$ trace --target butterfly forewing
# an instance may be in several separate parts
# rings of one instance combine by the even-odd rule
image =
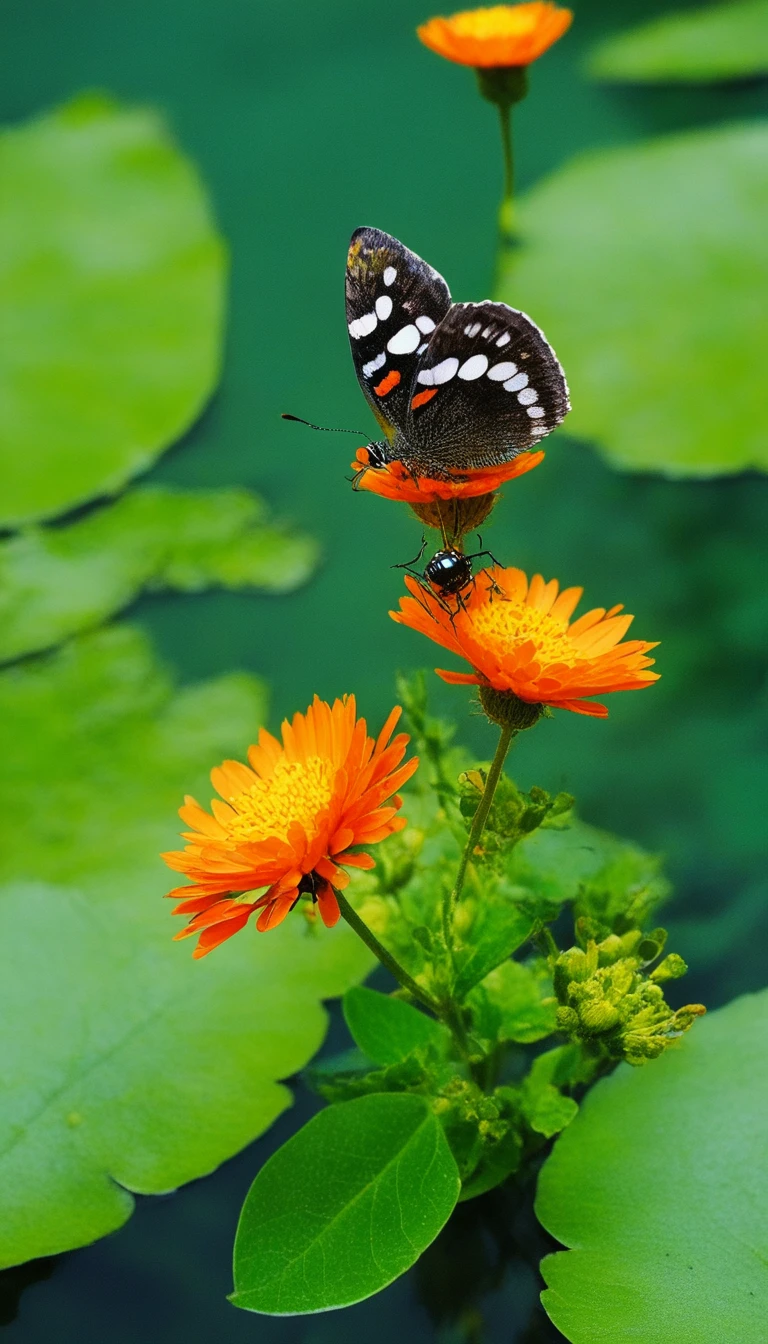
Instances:
[[[404,434],[415,466],[425,475],[432,469],[467,469],[499,464],[532,447],[561,423],[569,409],[568,390],[561,366],[543,334],[526,315],[501,303],[485,302],[453,305],[430,338],[415,371]]]
[[[366,397],[389,439],[406,432],[415,376],[429,339],[450,308],[451,300],[447,284],[437,272],[393,237],[375,228],[360,228],[352,235],[346,269],[346,310],[351,349],[357,376]]]

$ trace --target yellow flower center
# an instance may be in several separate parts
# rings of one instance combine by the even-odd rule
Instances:
[[[230,835],[236,841],[255,841],[276,837],[286,841],[290,825],[299,823],[310,837],[315,833],[317,817],[328,805],[332,797],[335,770],[330,762],[320,756],[312,756],[301,762],[290,762],[283,756],[277,761],[271,779],[259,779],[248,789],[227,799],[238,815],[227,824]]]
[[[482,40],[522,36],[535,31],[542,19],[542,11],[548,7],[535,4],[510,6],[504,5],[462,12],[452,17],[449,22],[458,37],[470,37]]]
[[[536,659],[547,664],[562,662],[573,663],[576,651],[563,622],[530,606],[494,598],[471,612],[471,623],[474,637],[499,659],[510,652],[513,646],[532,640],[536,646]]]

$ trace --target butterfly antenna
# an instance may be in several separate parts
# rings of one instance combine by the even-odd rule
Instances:
[[[365,431],[320,426],[304,419],[288,413],[282,413],[281,418],[292,421],[304,424],[313,429],[324,432],[343,433],[350,433],[365,438],[369,437]]]

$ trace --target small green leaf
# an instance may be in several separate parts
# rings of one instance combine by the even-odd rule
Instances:
[[[575,902],[577,914],[607,925],[606,932],[613,931],[614,922],[621,923],[629,912],[647,918],[668,896],[670,886],[661,873],[659,859],[628,842],[574,818],[562,829],[542,828],[521,842],[512,853],[507,864],[508,879],[527,891],[527,906],[539,919],[548,922],[555,917],[566,900]]]
[[[768,288],[768,252],[764,240],[768,198],[768,126],[759,122],[702,130],[580,156],[533,190],[519,209],[524,248],[508,255],[498,297],[534,314],[558,352],[571,388],[573,409],[566,422],[568,432],[594,441],[614,465],[629,470],[702,477],[757,468],[768,471],[768,439],[763,430],[768,410],[768,331],[758,296]]]
[[[556,1026],[556,1002],[552,996],[552,985],[542,964],[528,965],[509,959],[494,969],[469,995],[468,1004],[472,1012],[473,1031],[485,1040],[494,1042],[511,1041],[522,1043],[533,1043],[553,1033]]]
[[[476,902],[467,902],[463,910],[460,903],[457,920],[461,939],[456,948],[454,958],[456,973],[454,993],[460,1003],[473,987],[483,981],[490,971],[497,967],[526,942],[532,930],[533,921],[529,912],[516,902],[527,893],[500,883],[495,891],[489,880],[487,893]]]
[[[710,5],[702,9],[663,15],[634,29],[607,38],[593,51],[587,71],[597,79],[632,82],[707,82],[752,77],[768,72],[768,14],[764,0],[730,0],[729,3]]]
[[[764,1344],[768,1308],[768,1230],[764,1211],[768,1205],[768,1165],[765,1160],[765,1117],[768,1112],[768,1073],[765,1044],[768,1027],[768,992],[742,998],[703,1020],[683,1042],[644,1071],[621,1066],[588,1094],[577,1117],[557,1143],[540,1176],[536,1211],[547,1230],[572,1250],[546,1257],[541,1267],[548,1286],[542,1300],[553,1322],[573,1344],[642,1340],[644,1344]]]
[[[495,1188],[510,1176],[519,1166],[522,1153],[522,1142],[519,1132],[511,1125],[505,1135],[496,1142],[489,1142],[484,1145],[481,1157],[471,1176],[463,1182],[460,1202],[465,1202]]]
[[[66,526],[32,528],[0,543],[0,661],[8,661],[51,646],[79,630],[95,626],[133,600],[143,590],[173,589],[195,593],[212,586],[259,589],[273,593],[288,592],[307,579],[318,556],[315,541],[267,522],[265,509],[258,497],[245,490],[187,491],[157,486],[140,488]]]
[[[355,986],[345,994],[342,1005],[346,1023],[355,1042],[369,1059],[380,1065],[397,1064],[415,1051],[432,1046],[443,1053],[450,1045],[450,1033],[441,1024],[406,1002],[362,986]]]
[[[442,1129],[424,1098],[409,1095],[381,1094],[334,1105],[318,1114],[265,1164],[253,1183],[242,1209],[234,1255],[235,1305],[265,1314],[284,1315],[322,1311],[355,1303],[375,1294],[407,1270],[438,1234],[455,1205],[460,1191],[458,1171]]]
[[[196,170],[177,150],[159,113],[143,108],[124,108],[104,97],[86,96],[0,135],[0,168],[4,185],[0,215],[4,337],[0,372],[3,430],[0,470],[3,482],[0,526],[7,527],[58,514],[95,496],[114,493],[184,432],[199,414],[217,381],[221,356],[226,256]]]
[[[521,1087],[520,1104],[523,1115],[532,1129],[548,1138],[564,1129],[574,1118],[578,1111],[578,1103],[571,1098],[562,1095],[557,1085],[566,1058],[574,1052],[573,1047],[565,1046],[549,1051],[535,1059]]]

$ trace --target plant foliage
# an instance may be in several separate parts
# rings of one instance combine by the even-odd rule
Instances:
[[[569,431],[594,441],[614,465],[630,470],[659,472],[673,477],[706,476],[768,466],[763,424],[766,416],[765,368],[768,342],[757,295],[768,285],[768,258],[763,239],[768,197],[768,128],[760,122],[670,136],[638,145],[583,155],[532,190],[521,206],[522,252],[507,252],[498,297],[536,314],[568,372],[574,406],[567,423]]]
[[[621,32],[602,41],[593,51],[588,66],[589,73],[599,79],[642,83],[665,82],[691,83],[748,78],[768,72],[768,22],[764,0],[737,0],[690,11],[663,15],[627,32]]]
[[[221,353],[226,255],[196,170],[177,150],[158,112],[122,106],[102,96],[85,95],[0,136],[0,166],[4,185],[0,213],[3,242],[0,276],[4,297],[4,334],[2,359],[3,441],[0,464],[3,485],[0,526],[14,526],[58,514],[95,496],[116,492],[176,439],[196,418],[217,382]]]
[[[0,543],[0,661],[7,661],[48,648],[70,635],[103,622],[143,591],[173,590],[196,593],[208,587],[253,588],[272,593],[289,592],[308,578],[317,559],[316,542],[268,521],[262,500],[246,490],[189,491],[158,486],[137,488],[119,499],[64,526],[30,528]]]
[[[322,940],[297,919],[276,944],[252,933],[201,966],[173,945],[161,896],[168,883],[157,853],[174,839],[176,805],[185,788],[207,791],[206,767],[254,738],[265,707],[264,688],[252,677],[234,676],[177,691],[138,632],[119,626],[71,641],[60,652],[0,673],[0,715],[5,726],[0,791],[5,825],[1,865],[4,948],[0,1012],[7,1028],[2,1037],[0,1070],[6,1081],[0,1155],[4,1201],[0,1261],[4,1265],[82,1245],[122,1224],[133,1209],[133,1192],[162,1193],[210,1171],[261,1133],[292,1100],[280,1080],[304,1065],[322,1042],[326,1018],[319,1002],[358,981],[371,964],[369,953],[345,928]]]
[[[768,1095],[765,1042],[768,1025],[768,992],[741,998],[708,1017],[673,1051],[642,1073],[622,1067],[591,1091],[573,1125],[559,1139],[540,1176],[536,1212],[549,1232],[572,1250],[548,1256],[541,1265],[548,1287],[542,1299],[553,1322],[573,1344],[642,1340],[644,1344],[722,1344],[726,1340],[762,1344],[768,1312],[768,1229],[765,1216],[768,1188],[764,1135]]]

